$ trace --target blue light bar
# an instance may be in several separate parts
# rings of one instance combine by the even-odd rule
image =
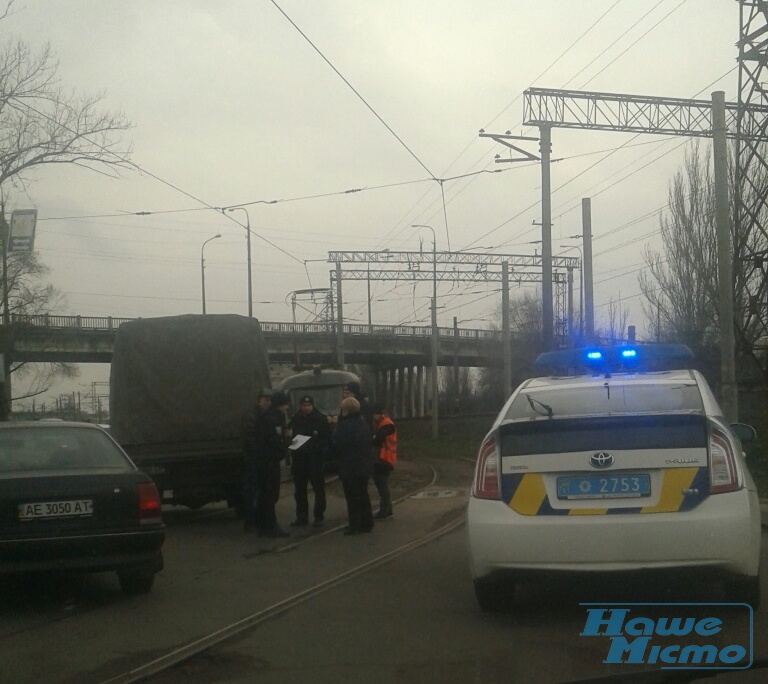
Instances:
[[[608,372],[624,369],[643,370],[649,367],[662,365],[666,368],[687,368],[693,360],[693,352],[684,344],[642,344],[632,346],[625,345],[562,350],[542,353],[536,360],[534,365],[538,368],[569,369],[588,369]]]

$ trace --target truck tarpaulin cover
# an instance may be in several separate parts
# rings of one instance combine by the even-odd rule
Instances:
[[[253,411],[258,390],[270,386],[268,358],[260,325],[257,319],[234,315],[184,315],[137,320],[121,324],[117,331],[110,375],[110,417],[112,434],[122,445],[136,445],[240,439],[244,418]]]

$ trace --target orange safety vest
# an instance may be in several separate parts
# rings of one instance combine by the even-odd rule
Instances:
[[[379,459],[388,463],[393,467],[396,461],[397,443],[397,435],[396,430],[391,434],[386,436],[380,447],[379,455]],[[382,415],[381,419],[374,424],[375,430],[378,430],[381,426],[388,425],[394,425],[394,423],[387,415]]]

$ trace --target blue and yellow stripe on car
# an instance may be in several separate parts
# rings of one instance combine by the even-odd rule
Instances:
[[[521,515],[533,516],[546,515],[593,515],[647,513],[663,513],[690,510],[700,503],[708,494],[709,478],[707,467],[666,468],[662,474],[661,491],[657,502],[654,506],[582,508],[554,508],[549,504],[542,473],[532,473],[505,475],[502,478],[502,493],[510,508]]]

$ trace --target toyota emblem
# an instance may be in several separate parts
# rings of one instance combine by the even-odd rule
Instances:
[[[615,460],[612,454],[605,452],[598,452],[590,456],[590,465],[595,468],[600,469],[610,468],[614,463]]]

